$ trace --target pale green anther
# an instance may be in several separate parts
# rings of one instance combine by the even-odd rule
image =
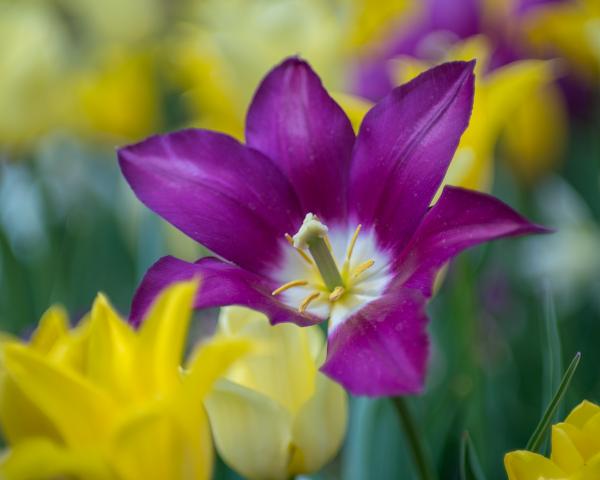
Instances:
[[[337,287],[343,287],[344,285],[340,274],[336,264],[326,243],[323,238],[315,237],[307,242],[309,251],[314,260],[317,267],[325,284],[330,291],[332,291]]]
[[[337,287],[344,287],[343,281],[331,252],[325,240],[328,229],[314,214],[308,212],[300,229],[293,238],[295,248],[303,249],[308,247],[309,251],[312,256],[324,282],[328,289],[332,291]]]

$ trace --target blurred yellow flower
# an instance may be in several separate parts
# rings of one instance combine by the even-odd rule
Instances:
[[[451,46],[440,61],[468,60],[477,59],[474,107],[469,126],[462,138],[444,183],[485,191],[491,188],[494,163],[494,151],[502,132],[515,123],[515,117],[518,113],[528,119],[537,118],[541,112],[548,114],[554,104],[547,105],[549,84],[555,79],[552,62],[537,60],[522,60],[488,71],[491,48],[485,36],[475,36]],[[562,110],[557,110],[550,119],[545,117],[537,123],[519,123],[518,138],[511,137],[515,149],[530,152],[529,156],[515,155],[515,161],[520,168],[528,173],[537,169],[530,164],[540,158],[547,162],[553,160],[561,149],[562,138],[560,129],[552,128],[561,117]],[[433,65],[411,57],[401,57],[391,61],[398,85],[405,82]],[[542,153],[536,147],[540,136],[545,149]],[[539,99],[534,103],[532,98]],[[540,99],[541,93],[546,94]]]
[[[89,315],[75,329],[69,329],[66,314],[59,308],[52,308],[44,315],[29,344],[9,339],[1,344],[2,359],[0,383],[0,424],[10,447],[0,462],[0,477],[25,480],[71,477],[90,479],[136,480],[141,479],[206,479],[210,477],[213,456],[209,425],[201,402],[214,382],[234,361],[248,350],[249,343],[242,340],[221,338],[198,348],[182,371],[181,364],[193,299],[197,288],[196,281],[173,285],[160,295],[139,331],[135,331],[117,315],[103,295],[98,296]]]
[[[311,63],[329,89],[342,91],[347,81],[347,70],[358,49],[387,30],[383,27],[408,8],[410,1],[378,2],[371,0],[336,0],[329,2],[318,0],[230,0],[226,2],[218,0],[190,1],[189,24],[182,28],[173,45],[174,81],[188,91],[187,103],[197,126],[223,131],[242,139],[245,113],[257,84],[270,68],[289,55],[299,54]]]
[[[68,47],[68,38],[59,18],[46,2],[10,2],[2,1],[0,5],[0,112],[0,148],[22,148],[33,139],[44,134],[60,122],[63,114],[64,100],[60,86],[63,71],[65,67],[65,53]]]
[[[585,401],[574,409],[564,422],[552,426],[552,450],[550,459],[538,454],[526,451],[517,451],[508,453],[505,457],[505,467],[508,474],[509,480],[597,480],[600,476],[600,406]]]
[[[524,20],[524,29],[529,41],[543,52],[563,57],[579,77],[585,79],[593,86],[597,86],[600,79],[600,63],[598,57],[598,38],[600,34],[600,2],[596,0],[574,0],[566,2],[553,2],[532,10],[531,14]]]
[[[318,371],[324,348],[324,338],[318,327],[301,328],[289,323],[271,326],[264,315],[241,307],[232,307],[222,310],[217,338],[230,339],[248,339],[255,345],[253,354],[247,355],[230,370],[225,379],[220,380],[205,401],[217,449],[222,457],[230,466],[249,479],[286,479],[293,475],[317,471],[336,454],[344,437],[347,419],[347,397],[343,389]]]
[[[76,113],[73,117],[74,129],[95,137],[120,141],[136,141],[156,131],[159,123],[160,93],[157,81],[155,60],[150,50],[130,51],[124,49],[114,48],[104,54],[96,66],[75,76],[74,87],[76,94],[75,102],[77,107]]]

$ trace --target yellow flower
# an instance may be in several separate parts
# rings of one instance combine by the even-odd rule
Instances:
[[[74,76],[74,90],[76,94],[77,115],[72,119],[75,123],[72,128],[97,137],[122,141],[136,141],[158,129],[160,94],[157,83],[155,62],[150,51],[131,51],[120,48],[114,48],[105,53],[95,66]]]
[[[216,379],[250,347],[247,341],[231,339],[218,339],[198,348],[188,361],[185,370],[180,368],[194,295],[197,287],[196,282],[186,282],[170,287],[157,299],[141,328],[136,332],[117,315],[103,295],[98,296],[89,315],[75,328],[70,330],[65,312],[53,307],[43,317],[30,343],[7,340],[1,346],[2,358],[0,384],[0,423],[10,448],[0,462],[0,478],[31,480],[68,477],[105,480],[170,479],[206,479],[210,477],[213,456],[208,421],[202,406],[203,399]]]
[[[174,66],[174,81],[188,91],[186,99],[195,123],[199,126],[232,134],[238,138],[243,138],[244,117],[257,84],[268,70],[287,56],[296,53],[307,59],[323,79],[329,90],[343,91],[348,78],[347,69],[357,52],[366,43],[385,32],[381,27],[396,19],[399,13],[409,8],[408,1],[380,2],[372,0],[338,0],[327,2],[320,0],[227,0],[204,0],[195,2],[186,16],[191,23],[181,30],[171,50]]]
[[[485,191],[490,190],[492,180],[494,149],[503,131],[514,122],[515,114],[524,110],[524,114],[535,115],[545,104],[532,104],[531,99],[550,84],[554,79],[551,62],[536,60],[522,60],[511,63],[487,73],[487,68],[491,52],[489,43],[485,36],[475,36],[451,46],[442,61],[477,59],[475,94],[473,110],[469,126],[462,138],[444,183]],[[393,61],[393,66],[398,83],[404,83],[432,65],[410,57],[402,57]],[[518,129],[519,139],[526,147],[536,142],[539,133],[536,124],[527,123],[527,128]],[[543,136],[543,143],[552,152],[551,159],[562,149],[556,143],[561,137],[558,132],[552,136]],[[538,152],[533,153],[525,159],[531,163],[531,157],[539,158]],[[554,116],[541,122],[546,127],[548,122],[553,123]],[[560,118],[562,111],[551,112]]]
[[[555,2],[532,10],[531,14],[524,20],[524,29],[529,40],[542,51],[548,51],[552,54],[557,54],[566,59],[569,64],[578,76],[586,80],[593,86],[597,86],[600,74],[600,64],[598,54],[598,37],[600,33],[600,3],[596,0],[575,0],[567,2]]]
[[[293,475],[317,471],[337,453],[344,436],[347,418],[347,398],[343,389],[318,371],[324,345],[323,335],[318,327],[301,328],[291,324],[271,326],[264,315],[239,307],[225,308],[221,315],[217,338],[232,339],[248,339],[255,345],[253,354],[248,355],[231,369],[225,379],[220,380],[205,402],[210,420],[217,449],[222,457],[230,466],[249,479],[286,479]]]
[[[508,474],[509,480],[597,480],[600,476],[600,406],[585,401],[574,409],[564,422],[552,426],[552,451],[550,459],[538,454],[526,451],[517,451],[508,453],[505,457],[505,467]]]
[[[0,144],[1,148],[21,149],[27,146],[31,141],[48,132],[61,118],[63,113],[64,97],[60,84],[65,66],[65,55],[68,48],[68,37],[60,19],[46,2],[1,2],[0,7],[0,104],[2,113],[0,117]]]

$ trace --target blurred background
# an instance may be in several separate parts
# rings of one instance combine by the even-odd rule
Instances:
[[[557,230],[552,236],[500,242],[462,254],[450,267],[430,310],[433,347],[427,393],[412,401],[444,479],[456,478],[461,433],[468,429],[489,479],[503,479],[502,457],[506,451],[523,447],[538,421],[565,364],[580,350],[583,357],[564,406],[569,408],[584,398],[600,401],[600,145],[600,2],[596,0],[435,0],[386,2],[369,0],[0,0],[0,329],[26,337],[50,303],[64,303],[75,320],[85,313],[99,289],[126,315],[135,287],[148,266],[165,253],[193,261],[206,252],[142,206],[128,189],[117,168],[115,148],[156,133],[192,126],[221,130],[243,139],[244,113],[261,77],[285,56],[299,54],[309,61],[357,126],[370,105],[429,66],[448,60],[477,58],[477,90],[472,122],[457,152],[446,182],[493,193],[524,214]],[[345,447],[335,462],[315,478],[412,478],[411,468],[394,410],[388,400],[352,399],[350,428]],[[238,478],[221,463],[215,478]]]

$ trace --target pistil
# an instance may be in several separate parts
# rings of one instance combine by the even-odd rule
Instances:
[[[344,287],[343,281],[332,254],[327,237],[328,228],[313,214],[308,213],[298,233],[293,237],[294,243],[294,247],[298,249],[308,248],[311,255],[328,290],[332,292],[338,287]]]

